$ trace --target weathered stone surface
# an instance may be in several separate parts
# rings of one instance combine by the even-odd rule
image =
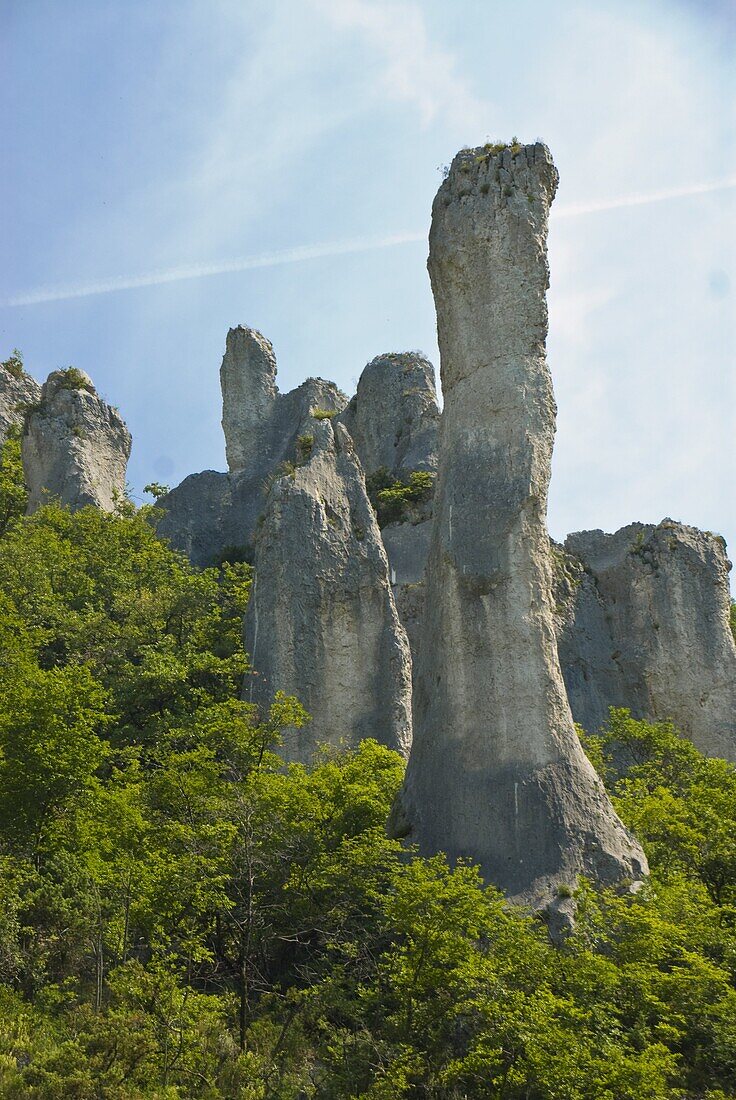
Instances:
[[[0,365],[0,446],[4,443],[11,428],[22,426],[25,414],[29,407],[40,400],[41,387],[33,378],[24,371],[19,371],[17,375]]]
[[[628,706],[637,718],[670,719],[704,753],[736,761],[736,649],[729,624],[729,563],[722,538],[667,519],[656,525],[632,524],[610,535],[597,530],[569,535],[564,547],[580,564],[581,584],[571,591],[558,642],[575,718],[589,730],[597,729],[605,719],[608,705]]]
[[[412,672],[417,667],[420,642],[422,636],[425,600],[425,585],[423,580],[416,583],[407,583],[393,586],[393,595],[398,615],[406,634],[410,649],[412,661]]]
[[[424,605],[424,576],[431,538],[432,523],[431,518],[416,524],[408,523],[394,524],[384,528],[381,534],[389,561],[389,567],[394,598],[399,616],[407,635],[411,652],[413,670],[417,665],[419,647],[422,631],[422,620]]]
[[[431,540],[432,523],[431,519],[415,524],[410,523],[392,524],[383,529],[382,536],[391,569],[391,580],[393,585],[417,584],[423,578]]]
[[[606,722],[610,706],[627,706],[620,671],[613,658],[615,647],[612,642],[606,608],[594,579],[579,559],[560,546],[554,545],[552,551],[554,604],[560,663],[573,717],[587,732],[595,732]]]
[[[126,469],[131,447],[131,436],[119,413],[98,395],[90,378],[83,372],[72,369],[52,372],[42,388],[39,401],[26,418],[22,444],[23,465],[29,491],[28,512],[32,512],[48,499],[56,499],[73,509],[93,505],[108,511],[113,509],[117,500],[124,496]]]
[[[274,482],[256,539],[255,581],[246,616],[246,644],[255,672],[246,678],[244,696],[264,705],[277,689],[297,695],[313,719],[304,729],[287,734],[282,752],[286,759],[308,762],[320,743],[353,745],[370,736],[406,755],[411,740],[410,693],[411,664],[406,637],[396,612],[389,582],[387,560],[350,437],[342,425],[312,420],[307,426],[313,439],[309,461]]]
[[[233,471],[251,469],[267,456],[271,446],[269,428],[272,411],[278,394],[276,383],[277,366],[271,343],[259,331],[243,326],[238,326],[228,332],[225,352],[220,371],[223,408],[222,425],[226,443],[226,453],[229,469]]]
[[[437,310],[444,400],[432,542],[426,577],[425,610],[414,697],[414,740],[406,781],[393,821],[395,833],[408,833],[424,853],[440,851],[479,862],[484,876],[512,896],[536,904],[550,903],[561,883],[572,885],[581,871],[604,883],[641,877],[646,858],[616,816],[600,782],[578,744],[559,666],[551,609],[551,573],[546,508],[555,419],[551,380],[545,360],[548,210],[557,186],[557,173],[546,146],[539,144],[496,153],[482,149],[458,153],[433,205],[429,268]]]
[[[253,541],[256,524],[263,511],[270,478],[281,463],[294,459],[299,433],[311,430],[311,412],[337,413],[347,405],[347,398],[332,382],[312,377],[287,394],[280,394],[276,385],[276,362],[271,343],[258,331],[241,326],[229,331],[220,374],[223,400],[223,426],[230,474],[209,471],[190,476],[158,502],[165,514],[158,525],[159,533],[200,567],[210,565],[232,549],[247,550]]]
[[[396,476],[407,475],[415,470],[435,471],[437,464],[437,443],[439,420],[433,365],[419,352],[381,354],[367,364],[360,377],[355,395],[339,418],[349,431],[366,475],[384,467]]]
[[[163,513],[157,524],[157,532],[160,537],[167,539],[174,548],[185,553],[193,564],[204,567],[214,564],[221,558],[225,547],[247,542],[245,536],[238,533],[231,538],[226,522],[233,512],[231,503],[233,478],[222,472],[207,470],[188,477],[156,503]]]

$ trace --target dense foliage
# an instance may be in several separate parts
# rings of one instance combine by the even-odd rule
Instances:
[[[562,948],[553,948],[540,921],[510,908],[468,867],[408,856],[384,834],[385,820],[403,773],[400,758],[370,740],[354,751],[327,755],[312,768],[283,767],[277,755],[280,731],[308,720],[297,701],[277,695],[269,713],[259,716],[237,696],[244,666],[240,626],[250,572],[244,563],[198,572],[154,537],[149,510],[70,514],[53,505],[22,519],[13,445],[0,465],[0,632],[0,1094],[4,1097],[174,1100],[191,1097],[255,1100],[425,1098],[628,1100],[736,1097],[736,776],[728,764],[703,758],[667,724],[649,725],[616,710],[606,731],[585,743],[625,818],[644,841],[654,871],[637,895],[580,889],[578,927]]]
[[[366,478],[366,485],[370,501],[376,513],[378,525],[381,529],[389,524],[412,519],[416,512],[417,506],[430,500],[433,494],[435,477],[430,472],[416,470],[411,472],[407,478],[394,478],[386,467],[381,467]]]

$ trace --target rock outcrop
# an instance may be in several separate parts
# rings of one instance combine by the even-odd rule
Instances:
[[[126,470],[131,447],[131,436],[119,413],[98,395],[89,376],[75,368],[52,372],[41,389],[40,398],[26,417],[22,445],[23,464],[29,492],[28,511],[32,512],[49,499],[56,499],[73,510],[91,504],[109,512],[124,495]]]
[[[24,418],[30,407],[39,401],[41,394],[41,387],[33,378],[22,369],[22,364],[18,358],[16,370],[0,363],[0,447],[5,442],[11,429],[22,427]]]
[[[246,617],[246,644],[254,670],[246,679],[244,697],[265,705],[277,689],[297,696],[313,718],[305,728],[286,735],[282,752],[287,760],[309,762],[320,744],[353,746],[369,736],[406,755],[411,739],[411,662],[406,637],[398,618],[389,583],[388,564],[352,442],[344,426],[313,418],[302,425],[299,465],[273,482],[255,544],[255,579]]]
[[[628,707],[637,718],[670,719],[704,753],[736,761],[736,648],[729,624],[729,563],[722,538],[667,519],[656,525],[632,524],[612,534],[591,530],[570,535],[565,542],[566,559],[561,580],[559,650],[574,717],[592,732],[604,723],[609,705]]]
[[[560,664],[574,720],[588,732],[596,732],[607,720],[609,707],[627,707],[619,670],[613,658],[615,650],[611,639],[606,608],[593,577],[584,567],[580,559],[566,551],[563,546],[552,544],[554,608]]]
[[[250,553],[257,522],[262,513],[270,477],[281,464],[293,458],[302,424],[312,413],[328,418],[346,407],[347,397],[331,382],[312,377],[287,394],[280,394],[276,383],[277,365],[271,343],[256,330],[240,326],[229,331],[220,373],[223,405],[222,425],[225,435],[229,474],[210,471],[190,476],[158,502],[165,514],[159,524],[159,533],[201,566],[211,565],[227,553]]]
[[[433,205],[428,264],[437,311],[444,401],[432,539],[426,578],[426,599],[414,697],[414,740],[405,784],[394,814],[393,831],[410,835],[424,853],[443,851],[478,862],[485,877],[514,897],[536,905],[550,903],[561,884],[572,885],[581,872],[605,883],[639,878],[647,865],[642,851],[622,826],[576,737],[558,661],[551,606],[551,573],[546,508],[555,419],[551,381],[545,358],[548,214],[558,176],[546,146],[534,146],[469,150],[457,155]]]
[[[433,365],[419,351],[379,355],[366,365],[359,379],[356,393],[339,418],[351,435],[366,475],[370,475],[383,467],[397,478],[417,470],[432,472],[436,471],[439,418]]]

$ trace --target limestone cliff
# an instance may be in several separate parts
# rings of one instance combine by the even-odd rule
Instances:
[[[22,444],[23,467],[29,492],[28,511],[32,512],[48,499],[55,499],[73,509],[93,505],[109,511],[124,494],[126,470],[131,447],[131,436],[119,413],[98,395],[90,378],[83,372],[71,368],[52,372],[41,389],[40,398],[26,416]]]
[[[640,848],[625,831],[576,738],[558,661],[552,616],[550,555],[545,519],[555,419],[551,380],[545,359],[548,213],[557,185],[557,172],[545,145],[480,149],[458,153],[433,205],[428,266],[436,305],[444,398],[437,488],[414,702],[414,742],[394,829],[407,832],[424,853],[442,851],[478,862],[485,877],[515,897],[539,904],[553,899],[560,884],[572,884],[581,872],[605,882],[639,878],[647,863]]]
[[[611,535],[595,530],[570,535],[566,541],[568,583],[560,601],[559,648],[574,716],[587,730],[595,730],[604,722],[609,705],[626,706],[639,718],[670,719],[704,753],[736,761],[736,648],[729,624],[728,560],[722,538],[667,519],[656,525],[632,524]]]
[[[389,582],[387,560],[350,437],[342,425],[312,418],[301,426],[299,465],[274,481],[256,539],[255,580],[246,617],[245,636],[254,671],[246,679],[245,696],[265,704],[277,689],[297,695],[313,719],[304,729],[287,735],[283,751],[286,760],[310,761],[319,743],[353,746],[370,736],[406,755],[411,739],[411,664],[407,641],[396,612]]]

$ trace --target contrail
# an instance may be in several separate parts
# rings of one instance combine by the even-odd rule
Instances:
[[[678,198],[695,196],[707,193],[736,188],[736,175],[724,179],[679,187],[623,196],[616,198],[573,203],[552,209],[552,217],[563,218],[608,211],[623,208],[649,204]]]
[[[84,297],[116,291],[163,284],[193,278],[281,265],[319,258],[370,251],[423,240],[427,234],[406,232],[375,238],[356,238],[295,247],[248,256],[156,270],[132,276],[117,276],[93,282],[53,287],[40,287],[11,297],[1,302],[1,306],[21,306]]]
[[[378,237],[354,238],[293,247],[254,255],[156,270],[136,275],[112,277],[87,283],[41,287],[14,295],[0,302],[3,307],[24,306],[78,298],[208,276],[276,266],[320,258],[372,251],[427,240],[426,231],[400,233]],[[691,185],[586,202],[577,202],[553,208],[552,217],[556,220],[609,211],[736,188],[736,175],[719,180],[703,182]]]

